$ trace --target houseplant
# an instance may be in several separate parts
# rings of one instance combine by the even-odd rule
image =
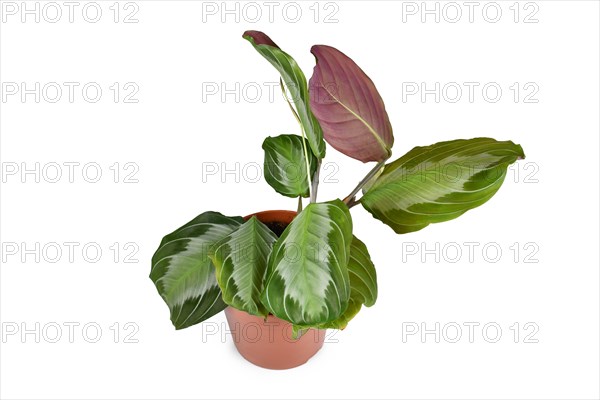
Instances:
[[[281,85],[292,112],[299,124],[301,134],[270,137],[263,142],[266,182],[281,195],[299,198],[298,211],[270,211],[243,217],[229,217],[216,212],[205,212],[165,237],[153,257],[150,277],[170,309],[172,322],[177,329],[187,328],[225,310],[239,351],[252,362],[270,368],[289,368],[303,363],[322,346],[324,329],[343,329],[362,307],[374,305],[377,297],[376,272],[365,244],[354,236],[350,208],[360,205],[399,234],[420,230],[430,224],[451,220],[489,200],[501,186],[509,165],[524,156],[521,146],[509,141],[498,141],[488,138],[460,139],[416,148],[390,162],[394,137],[384,104],[372,81],[351,59],[333,47],[318,45],[310,49],[317,61],[309,83],[295,61],[262,32],[248,31],[242,36],[280,72]],[[325,155],[325,141],[343,154],[366,163],[375,163],[373,168],[346,198],[317,203],[320,164]],[[254,325],[258,334],[250,341],[234,327]],[[309,198],[309,204],[303,208],[302,198]],[[272,335],[272,324],[277,326],[276,335]]]

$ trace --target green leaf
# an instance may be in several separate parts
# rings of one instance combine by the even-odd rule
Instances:
[[[285,196],[292,197],[309,197],[310,193],[309,182],[316,170],[317,164],[317,160],[312,153],[309,153],[309,160],[310,174],[307,178],[307,167],[303,150],[302,137],[295,135],[281,135],[276,137],[269,137],[264,140],[262,147],[265,152],[264,169],[265,179],[277,192]]]
[[[362,303],[358,301],[354,298],[350,297],[348,305],[346,310],[341,316],[334,320],[323,324],[320,324],[318,328],[321,329],[337,329],[341,330],[345,329],[350,321],[358,314],[362,307]]]
[[[327,203],[311,203],[294,219],[275,243],[268,262],[267,281],[261,297],[262,302],[271,313],[280,318],[302,327],[316,326],[339,318],[347,308],[350,295],[350,286],[347,266],[350,258],[350,247],[352,239],[352,223],[348,207],[338,199]]]
[[[350,253],[350,258],[348,266],[351,290],[351,297],[368,307],[375,304],[377,297],[377,281],[375,268],[365,244],[355,236],[353,236]]]
[[[309,104],[309,100],[308,83],[304,74],[294,59],[289,55],[278,47],[268,36],[261,32],[253,31],[246,31],[243,36],[247,40],[252,44],[254,48],[278,70],[286,86],[290,93],[308,142],[313,153],[319,160],[325,157],[325,144],[321,127],[311,110]]]
[[[209,255],[216,268],[216,275],[225,303],[235,308],[256,316],[267,316],[268,313],[260,301],[260,297],[264,284],[268,258],[277,236],[254,216],[239,228],[215,244],[211,250]]]
[[[320,326],[321,329],[344,329],[352,318],[360,311],[362,304],[368,307],[374,305],[377,298],[377,288],[376,271],[365,244],[357,238],[353,236],[350,252],[350,258],[348,266],[350,287],[351,287],[350,299],[349,304],[345,312],[337,319]]]
[[[209,250],[212,245],[239,227],[245,221],[240,217],[228,217],[216,212],[205,212],[175,231],[163,238],[159,247],[152,257],[152,268],[150,276],[160,294],[169,307],[171,315],[171,320],[176,329],[182,329],[203,321],[223,310],[227,305],[223,302],[220,289],[217,283],[215,275],[215,269],[208,255]]]
[[[525,155],[521,146],[509,141],[498,141],[488,138],[476,138],[474,139],[447,141],[424,147],[416,147],[397,160],[387,165],[382,173],[360,199],[360,203],[375,217],[391,227],[397,233],[406,233],[420,230],[430,224],[451,220],[489,200],[497,191],[503,183],[508,166]]]

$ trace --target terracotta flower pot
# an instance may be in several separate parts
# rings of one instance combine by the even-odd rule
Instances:
[[[261,317],[251,315],[243,311],[238,310],[230,306],[224,310],[237,349],[242,356],[252,363],[261,367],[271,369],[287,369],[296,367],[305,363],[323,347],[326,330],[311,329],[305,333],[298,339],[293,339],[291,324],[272,315],[268,316],[266,321]],[[275,210],[262,212],[250,215],[244,218],[248,219],[254,215],[262,222],[266,224],[277,233],[279,229],[283,230],[293,219],[297,213],[292,211]]]

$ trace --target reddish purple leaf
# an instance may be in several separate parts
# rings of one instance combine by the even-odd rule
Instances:
[[[391,126],[383,101],[371,79],[358,67],[354,61],[338,50],[330,46],[316,45],[311,50],[317,61],[309,84],[310,90],[310,105],[313,112],[322,127],[325,140],[334,148],[346,155],[364,162],[385,160],[390,156],[394,139]]]

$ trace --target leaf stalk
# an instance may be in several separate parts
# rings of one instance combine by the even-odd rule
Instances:
[[[321,161],[320,159],[319,159],[315,176],[317,182],[315,186],[315,179],[311,182],[310,172],[310,168],[306,138],[304,127],[294,107],[289,100],[286,92],[285,85],[282,79],[280,77],[280,86],[284,97],[296,119],[301,129],[304,154],[306,169],[307,183],[309,188],[310,196],[310,202],[312,203],[316,201],[316,192],[318,184],[318,179]]]
[[[350,194],[344,198],[343,202],[350,208],[358,203],[355,199],[356,195],[370,179],[372,179],[386,162],[388,158],[379,161],[372,170],[370,170],[362,180],[358,184]]]

